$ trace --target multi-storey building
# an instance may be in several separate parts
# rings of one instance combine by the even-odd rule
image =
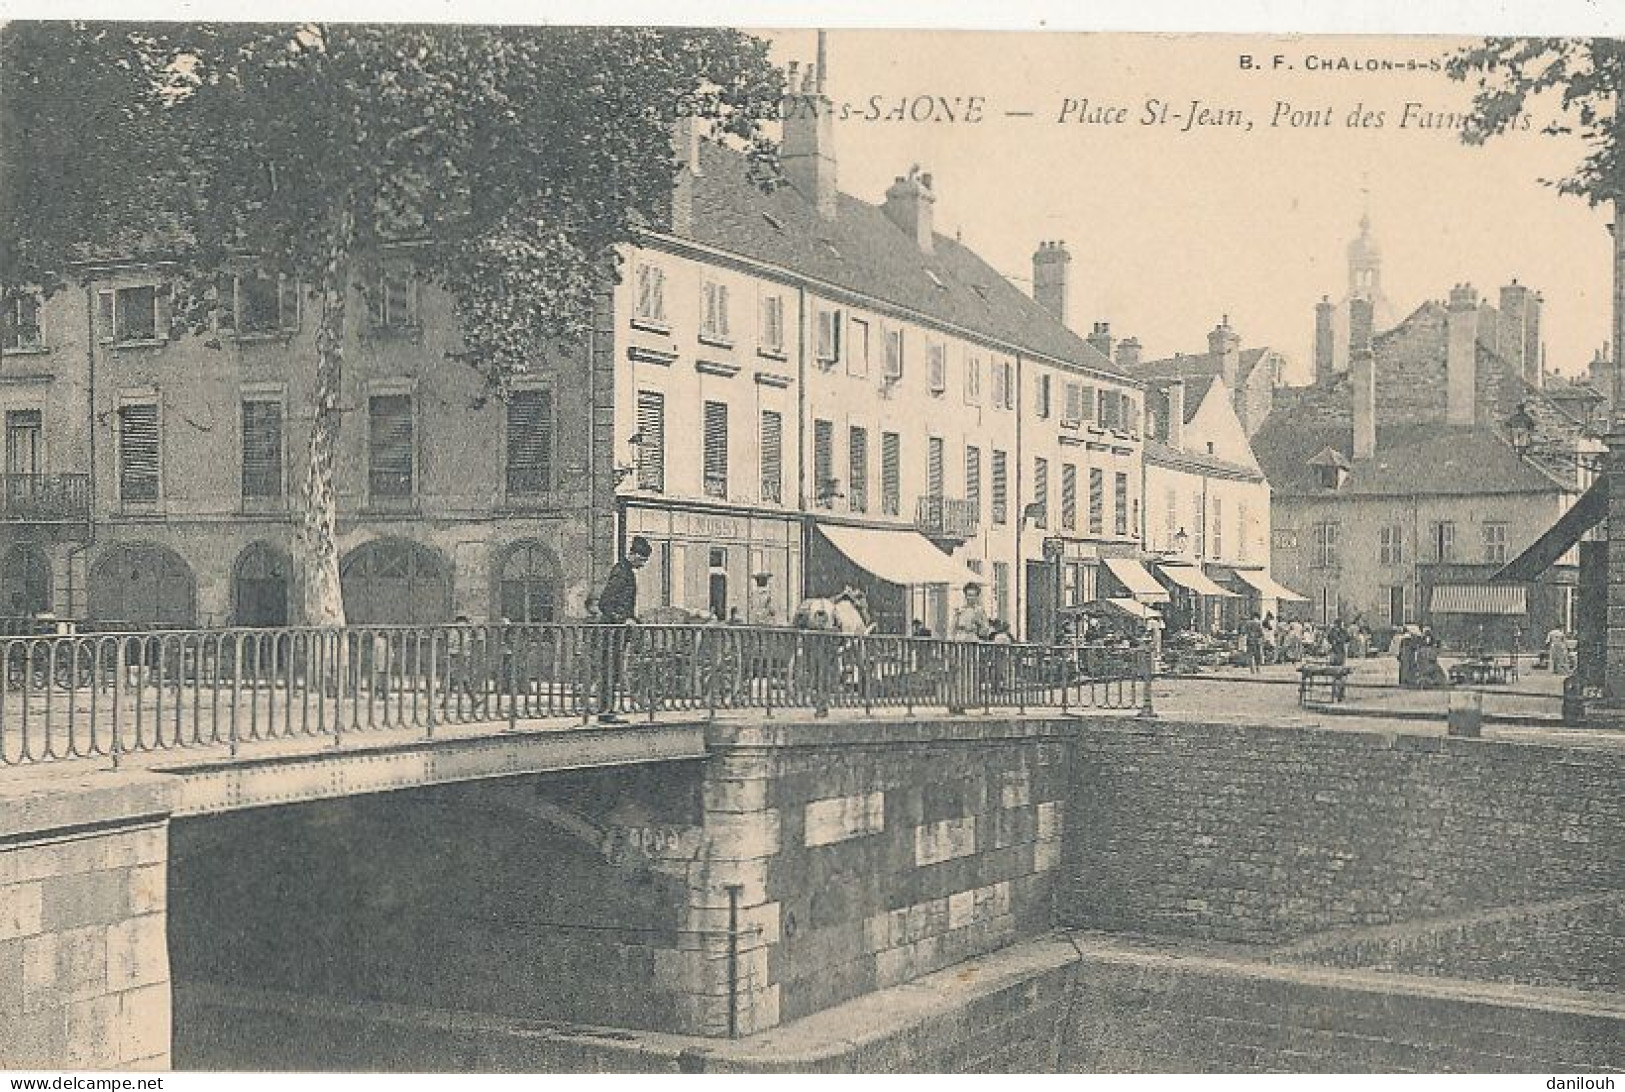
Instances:
[[[1527,291],[1516,285],[1502,295],[1518,305],[1513,314],[1481,303],[1471,286],[1457,285],[1446,302],[1426,302],[1396,327],[1372,336],[1370,302],[1354,301],[1354,349],[1347,372],[1328,371],[1311,387],[1278,391],[1276,409],[1253,442],[1272,489],[1272,569],[1285,583],[1309,595],[1317,618],[1361,618],[1373,626],[1429,623],[1448,641],[1471,644],[1482,626],[1491,641],[1509,647],[1516,629],[1525,635],[1572,627],[1575,573],[1572,556],[1529,586],[1494,585],[1488,579],[1550,527],[1591,481],[1587,466],[1602,446],[1540,384],[1537,347],[1528,347]],[[1514,449],[1510,424],[1520,408],[1533,424],[1532,454]]]
[[[1078,586],[1103,549],[1132,548],[1139,534],[1139,393],[1121,370],[962,244],[935,231],[933,178],[916,170],[897,178],[877,206],[838,191],[829,102],[810,77],[785,127],[782,160],[789,184],[767,192],[749,181],[741,156],[684,130],[670,230],[650,233],[629,251],[613,304],[617,462],[626,472],[617,496],[626,533],[645,535],[657,548],[647,601],[753,620],[785,619],[803,594],[832,594],[849,581],[864,585],[883,626],[897,631],[917,620],[941,633],[963,582],[981,582],[994,612],[1020,632],[1048,627],[1057,586]],[[1065,524],[1066,495],[1094,471],[1117,504],[1103,525]],[[1065,293],[1064,249],[1046,246],[1035,260],[1049,278],[1038,295]],[[1077,412],[1063,422],[1066,398]]]
[[[204,336],[185,332],[169,315],[170,284],[163,266],[88,269],[89,290],[63,290],[42,303],[38,345],[0,361],[6,419],[39,421],[40,466],[84,477],[94,521],[89,540],[49,549],[51,588],[25,605],[68,615],[141,624],[285,624],[295,598],[289,555],[296,479],[303,473],[311,419],[309,382],[315,325],[301,310],[299,293],[244,266],[221,273],[215,328]],[[381,283],[356,292],[350,304],[364,315],[346,348],[341,444],[336,473],[341,561],[347,613],[354,622],[426,622],[468,617],[543,620],[560,615],[567,560],[606,555],[610,547],[608,492],[588,473],[590,429],[559,430],[557,421],[587,418],[591,385],[561,382],[555,360],[539,359],[533,377],[518,380],[506,401],[490,399],[478,375],[446,358],[453,337],[447,298],[417,284],[406,252],[390,257]],[[29,563],[0,572],[6,590],[28,586]]]
[[[962,583],[978,580],[1016,631],[1045,629],[1057,592],[1082,596],[1102,555],[1135,551],[1140,528],[1140,395],[1136,382],[1057,319],[1066,286],[1065,248],[1041,247],[1039,301],[1018,290],[967,247],[933,230],[933,178],[916,170],[898,178],[877,206],[838,192],[829,101],[810,79],[785,125],[782,160],[790,184],[766,191],[749,179],[745,158],[681,126],[670,220],[621,251],[621,276],[602,296],[583,344],[545,349],[500,398],[447,354],[458,347],[450,299],[413,276],[410,246],[390,252],[381,281],[354,293],[355,328],[346,347],[337,494],[346,614],[357,623],[578,617],[622,543],[639,534],[655,545],[639,600],[752,621],[788,621],[799,598],[862,584],[888,630],[919,620],[941,632]],[[222,272],[216,328],[200,336],[172,323],[163,268],[109,267],[86,271],[90,286],[12,308],[0,392],[8,430],[8,473],[83,475],[18,489],[81,491],[75,531],[51,533],[37,517],[0,558],[0,593],[22,595],[13,608],[146,624],[279,624],[291,618],[294,487],[305,471],[314,329],[295,285],[262,277],[249,263]]]

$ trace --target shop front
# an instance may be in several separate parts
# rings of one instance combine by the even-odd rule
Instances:
[[[1224,604],[1240,597],[1216,583],[1197,565],[1164,562],[1158,564],[1158,570],[1172,599],[1169,627],[1172,632],[1188,630],[1208,635],[1223,627]]]
[[[1053,536],[1043,541],[1043,561],[1029,560],[1026,564],[1026,640],[1049,644],[1067,631],[1068,620],[1076,616],[1080,609],[1096,599],[1100,583],[1098,546]]]
[[[1222,621],[1225,629],[1237,629],[1242,621],[1255,612],[1261,617],[1272,614],[1278,619],[1306,612],[1310,599],[1276,582],[1265,570],[1215,565],[1209,573],[1215,582],[1236,595],[1221,607]]]
[[[801,594],[802,568],[801,525],[797,519],[751,512],[702,511],[638,502],[626,504],[623,515],[624,542],[637,535],[648,539],[653,549],[650,562],[640,574],[639,610],[670,606],[720,619],[767,625],[787,625]]]
[[[942,551],[915,530],[900,528],[879,528],[817,522],[809,527],[808,595],[833,596],[849,585],[865,591],[877,633],[909,633],[912,622],[918,619],[938,635],[945,633],[952,604],[958,603],[961,590],[966,583],[982,584],[982,577]]]

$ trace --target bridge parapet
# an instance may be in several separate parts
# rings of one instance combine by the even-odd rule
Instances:
[[[174,778],[129,771],[39,782],[0,782],[0,980],[9,984],[0,994],[0,1069],[163,1069],[169,1067],[171,994],[166,932],[168,824],[179,786]]]

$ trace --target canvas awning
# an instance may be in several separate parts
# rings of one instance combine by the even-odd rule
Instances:
[[[1433,588],[1430,606],[1433,614],[1464,614],[1514,616],[1527,614],[1526,586],[1504,583],[1484,584],[1440,584]]]
[[[983,582],[980,576],[946,554],[916,531],[905,529],[880,529],[818,523],[818,529],[829,542],[855,565],[884,581],[899,585],[948,584],[954,586]]]
[[[1237,569],[1234,574],[1243,582],[1255,590],[1261,598],[1277,600],[1281,602],[1308,602],[1307,598],[1274,581],[1266,572]]]
[[[1206,575],[1201,569],[1188,565],[1163,564],[1158,566],[1163,574],[1175,583],[1198,595],[1216,597],[1235,597],[1235,593],[1223,588]]]
[[[1112,608],[1130,618],[1138,620],[1145,620],[1158,613],[1148,605],[1135,599],[1119,597],[1112,597],[1094,601]]]
[[[1108,570],[1128,591],[1133,598],[1145,602],[1167,602],[1169,594],[1144,566],[1136,560],[1127,558],[1105,558],[1104,563]]]

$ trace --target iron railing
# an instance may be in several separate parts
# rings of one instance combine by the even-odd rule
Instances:
[[[275,740],[322,739],[337,747],[353,734],[403,730],[431,736],[442,727],[489,724],[505,730],[540,721],[655,716],[671,712],[709,717],[722,710],[845,709],[964,712],[1037,708],[1100,708],[1151,713],[1152,658],[1144,646],[1048,646],[970,643],[895,636],[850,637],[795,629],[722,625],[458,625],[425,627],[229,629],[0,638],[0,767],[97,756],[117,763],[126,755],[202,747],[238,748]]]
[[[73,473],[28,474],[7,473],[0,476],[0,520],[32,522],[87,522],[90,515],[89,474]]]
[[[917,499],[915,528],[928,537],[963,541],[975,536],[978,530],[979,518],[978,504],[972,500],[927,494]]]

